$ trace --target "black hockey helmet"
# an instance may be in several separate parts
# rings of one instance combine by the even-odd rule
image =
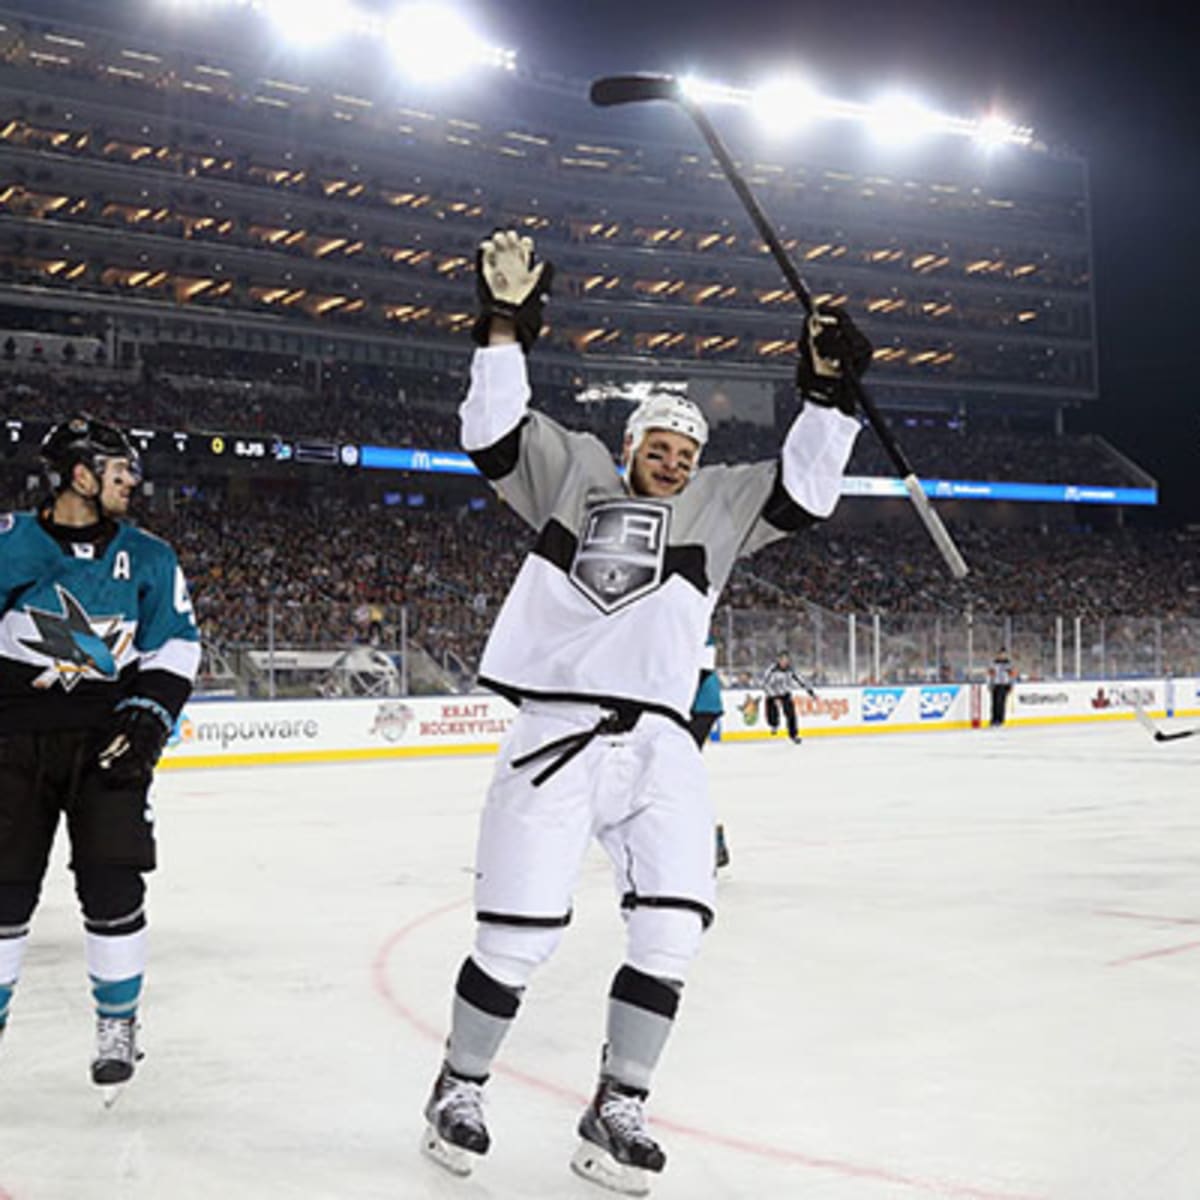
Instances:
[[[70,483],[74,466],[82,462],[100,480],[103,476],[104,461],[108,459],[125,458],[133,473],[141,479],[141,463],[139,454],[127,437],[119,428],[97,420],[86,413],[79,413],[53,426],[42,441],[40,452],[46,476],[52,490],[57,493]]]

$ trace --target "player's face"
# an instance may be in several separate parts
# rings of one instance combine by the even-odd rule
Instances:
[[[666,498],[678,494],[686,485],[696,464],[699,448],[697,442],[685,435],[671,430],[648,430],[633,457],[629,470],[631,492],[637,495],[660,498]]]
[[[123,517],[128,511],[132,495],[140,480],[141,476],[138,466],[126,457],[106,459],[103,464],[99,499],[100,507],[105,514],[116,517]]]

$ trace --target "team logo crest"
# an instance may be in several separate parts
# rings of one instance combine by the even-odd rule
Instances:
[[[757,723],[759,715],[761,701],[759,696],[747,692],[741,703],[737,706],[742,715],[744,723],[749,726]]]
[[[119,659],[129,646],[132,636],[119,616],[92,617],[69,591],[61,585],[54,585],[62,611],[57,613],[29,607],[26,611],[36,630],[37,638],[17,638],[20,645],[52,662],[33,682],[34,687],[48,688],[58,681],[68,693],[83,679],[113,681],[119,676]]]
[[[622,499],[598,503],[588,508],[584,529],[569,574],[570,579],[590,600],[606,613],[610,613],[653,591],[661,584],[669,523],[669,509],[664,505]]]

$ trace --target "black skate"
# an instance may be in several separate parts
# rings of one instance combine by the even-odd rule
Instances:
[[[581,1143],[571,1163],[572,1169],[580,1176],[611,1190],[634,1196],[646,1196],[649,1192],[649,1174],[663,1171],[666,1155],[646,1130],[643,1106],[647,1093],[638,1089],[625,1087],[609,1079],[602,1079],[592,1102],[581,1117],[578,1127]]]
[[[96,1055],[91,1065],[92,1082],[104,1090],[104,1105],[109,1108],[116,1101],[125,1085],[132,1079],[137,1063],[143,1056],[137,1045],[137,1026],[135,1017],[113,1017],[97,1016],[97,1044]]]
[[[463,1078],[454,1074],[444,1065],[436,1081],[424,1111],[428,1124],[422,1142],[422,1150],[427,1156],[452,1173],[461,1176],[469,1175],[474,1165],[471,1157],[485,1154],[490,1146],[490,1137],[484,1121],[482,1106],[483,1081]]]
[[[716,868],[720,869],[728,866],[730,862],[730,857],[725,837],[723,825],[717,823],[716,830],[716,837],[715,858]]]

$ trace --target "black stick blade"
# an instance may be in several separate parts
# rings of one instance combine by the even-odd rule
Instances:
[[[590,101],[597,106],[606,107],[652,100],[677,100],[680,94],[677,80],[671,75],[635,74],[604,77],[593,81],[590,90]]]

